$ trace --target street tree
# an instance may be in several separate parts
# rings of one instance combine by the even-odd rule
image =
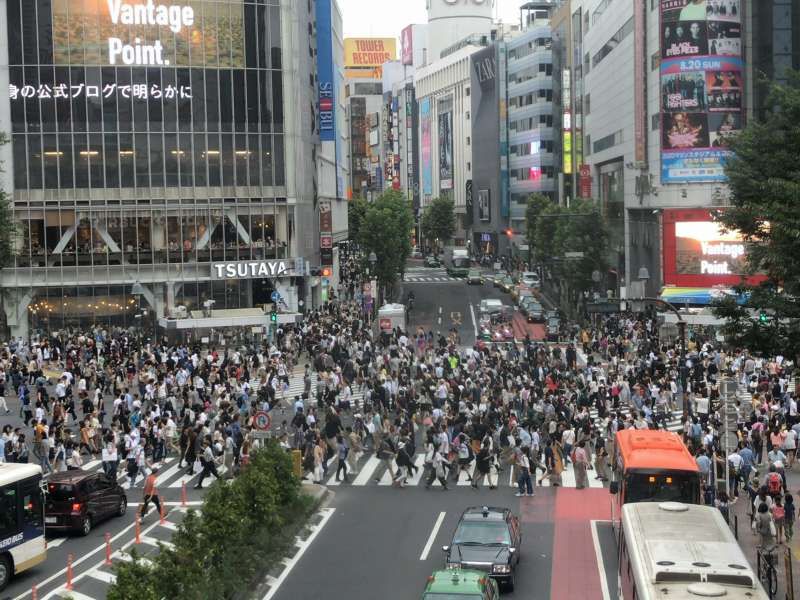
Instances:
[[[421,228],[423,236],[430,242],[436,242],[437,240],[443,244],[450,240],[454,234],[456,225],[455,221],[454,204],[450,198],[444,197],[440,197],[432,200],[424,210],[421,219]]]
[[[526,214],[526,240],[530,250],[531,267],[535,264],[541,264],[546,262],[552,257],[553,241],[555,236],[557,221],[551,217],[559,213],[559,207],[544,195],[536,193],[530,196],[527,203]]]
[[[360,231],[366,214],[368,203],[365,199],[359,196],[351,200],[348,205],[348,218],[349,240],[356,241],[359,239]]]
[[[411,236],[414,222],[410,203],[401,192],[389,190],[368,205],[359,235],[359,241],[365,257],[374,252],[377,259],[373,273],[384,290],[391,290],[398,277],[398,273],[404,273],[405,264],[411,253]]]
[[[800,193],[800,172],[797,167],[797,158],[800,154],[800,72],[790,71],[786,83],[772,83],[768,100],[768,110],[763,121],[751,121],[741,133],[728,139],[728,145],[734,153],[725,167],[730,189],[730,206],[716,215],[717,221],[727,230],[740,232],[747,247],[747,275],[762,275],[765,279],[757,285],[742,284],[736,288],[744,300],[743,304],[733,297],[724,298],[715,308],[717,316],[728,320],[723,332],[732,343],[758,353],[800,358],[800,261],[800,210],[796,207]]]

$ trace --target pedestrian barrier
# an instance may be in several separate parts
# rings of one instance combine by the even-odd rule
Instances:
[[[165,508],[164,504],[160,504],[160,516],[159,522],[162,527],[165,523]]]
[[[137,511],[135,519],[135,537],[134,544],[141,544],[141,528],[139,512]]]
[[[785,578],[786,582],[785,600],[794,600],[795,596],[794,595],[793,566],[793,561],[792,548],[788,544],[784,549]]]
[[[38,597],[37,586],[33,584],[31,592],[31,596],[32,600],[38,600]]]
[[[73,561],[73,555],[69,554],[67,558],[67,566],[66,575],[67,579],[65,587],[66,590],[71,591],[73,590],[73,569],[72,565]]]
[[[186,482],[184,481],[182,482],[181,501],[181,505],[183,508],[187,507],[187,499]]]

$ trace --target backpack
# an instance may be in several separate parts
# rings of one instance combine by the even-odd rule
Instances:
[[[775,505],[772,510],[773,516],[773,517],[776,521],[780,519],[784,519],[785,515],[785,511],[783,506],[781,506]]]
[[[767,487],[769,495],[776,495],[780,493],[782,488],[782,480],[779,474],[774,472],[768,474],[767,479]]]

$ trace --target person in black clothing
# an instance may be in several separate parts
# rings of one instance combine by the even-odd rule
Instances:
[[[488,480],[489,485],[489,489],[495,489],[496,487],[492,481],[490,472],[492,459],[489,441],[487,440],[482,444],[481,448],[476,457],[476,471],[477,473],[471,485],[473,489],[479,489],[481,483],[484,479]]]

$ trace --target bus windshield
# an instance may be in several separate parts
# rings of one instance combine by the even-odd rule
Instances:
[[[629,472],[625,477],[625,503],[640,502],[678,502],[688,504],[697,504],[700,496],[699,474],[695,473],[649,473]]]

